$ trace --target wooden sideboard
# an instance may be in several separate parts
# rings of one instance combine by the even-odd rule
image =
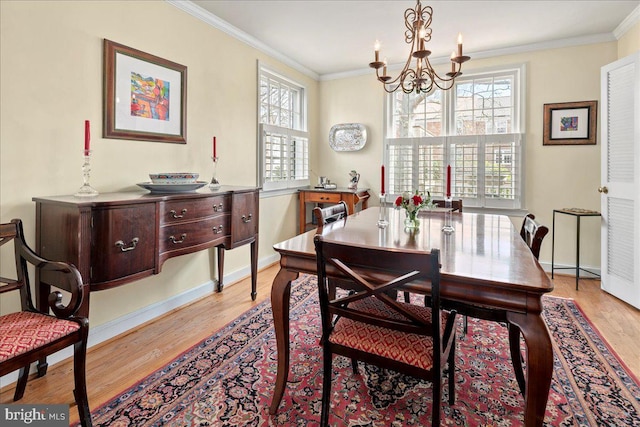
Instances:
[[[167,194],[152,194],[145,192],[122,192],[101,194],[92,198],[78,198],[73,196],[33,197],[36,207],[36,250],[42,257],[74,263],[82,275],[85,287],[82,315],[89,316],[89,292],[113,288],[160,272],[163,263],[169,258],[213,247],[217,247],[218,291],[223,289],[224,251],[246,244],[251,244],[252,299],[256,298],[259,205],[259,190],[253,187],[222,186],[219,190],[202,189],[195,192]],[[39,305],[45,306],[52,273],[36,271],[36,290]]]
[[[370,196],[367,188],[359,189],[352,189],[338,188],[333,190],[320,188],[299,189],[299,235],[317,226],[306,223],[307,214],[306,213],[306,203],[329,204],[335,204],[344,201],[347,205],[350,214],[353,214],[357,205],[362,203],[362,209],[368,208],[368,200]]]

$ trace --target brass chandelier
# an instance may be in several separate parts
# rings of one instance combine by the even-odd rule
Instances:
[[[457,52],[451,52],[451,71],[443,78],[436,73],[429,60],[430,50],[425,49],[425,43],[430,41],[432,32],[431,25],[433,10],[430,6],[422,7],[420,0],[418,0],[415,9],[407,8],[404,14],[406,30],[405,35],[405,42],[411,45],[411,50],[403,69],[395,79],[388,75],[386,60],[380,62],[380,46],[377,40],[375,46],[375,60],[368,65],[375,69],[377,78],[382,83],[386,92],[391,93],[400,88],[406,93],[429,93],[437,87],[445,91],[452,87],[456,77],[461,75],[462,63],[468,61],[471,57],[462,55],[462,35],[458,36]],[[415,57],[415,68],[411,68],[411,62]],[[379,73],[382,68],[382,75]]]

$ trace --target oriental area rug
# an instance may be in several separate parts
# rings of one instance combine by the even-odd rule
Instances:
[[[320,325],[315,276],[302,275],[291,287],[291,369],[285,394],[277,414],[270,417],[268,412],[276,377],[276,347],[270,301],[266,301],[251,309],[209,338],[185,352],[164,368],[149,376],[93,412],[93,426],[318,426],[320,416],[322,380],[322,351],[319,345]],[[640,388],[637,380],[619,361],[572,300],[544,296],[545,318],[552,336],[554,351],[554,371],[544,425],[553,426],[640,426]],[[509,356],[507,328],[498,323],[469,319],[469,333],[463,337],[461,323],[456,353],[456,403],[451,406],[447,402],[446,383],[443,389],[442,426],[523,426],[523,398],[519,391]],[[330,421],[331,426],[375,427],[430,426],[432,383],[360,363],[360,375],[354,375],[349,359],[335,356]]]

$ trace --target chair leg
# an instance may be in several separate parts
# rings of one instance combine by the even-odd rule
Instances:
[[[78,409],[80,421],[83,427],[92,427],[92,421],[89,407],[86,383],[86,350],[87,344],[85,339],[84,341],[74,344],[74,382],[75,384],[74,395]]]
[[[463,316],[463,335],[465,335],[466,336],[468,332],[468,316],[464,315],[466,316]]]
[[[354,358],[351,359],[352,365],[352,367],[354,375],[359,375],[358,360]]]
[[[19,372],[19,375],[14,395],[14,401],[18,401],[23,397],[26,387],[28,379],[30,368],[30,364],[21,368]]]
[[[449,396],[449,405],[455,405],[455,358],[456,340],[454,336],[451,349],[449,353],[448,362],[448,367],[449,373],[448,378],[448,382],[449,390],[448,388]]]
[[[432,411],[432,426],[440,426],[441,395],[442,381],[442,368],[437,366],[433,366],[434,374],[433,382],[432,386],[433,390]]]
[[[406,303],[410,303],[410,296],[409,292],[405,292],[407,291],[403,292],[404,294],[404,302]]]
[[[46,373],[48,368],[48,363],[46,357],[44,357],[38,361],[37,367],[38,377],[42,377],[47,374]]]
[[[510,352],[516,378],[520,390],[523,396],[525,395],[525,380],[522,363],[522,354],[520,350],[520,329],[516,325],[508,324]]]
[[[328,427],[329,423],[328,424],[331,396],[332,365],[332,360],[333,356],[331,352],[327,350],[328,344],[325,344],[323,351],[323,389],[322,394],[321,417],[321,427]]]

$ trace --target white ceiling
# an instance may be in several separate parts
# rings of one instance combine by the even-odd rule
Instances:
[[[191,0],[193,9],[214,15],[319,76],[364,70],[373,59],[373,45],[376,39],[381,42],[381,56],[387,58],[389,65],[406,62],[409,48],[404,41],[404,10],[415,7],[415,0],[376,1],[346,0],[231,0]],[[629,17],[636,22],[640,7],[640,0],[626,1],[557,1],[422,1],[433,8],[432,37],[427,46],[432,52],[432,59],[445,61],[455,48],[458,32],[462,33],[464,40],[464,53],[474,58],[486,57],[494,53],[508,53],[538,46],[549,47],[614,40],[614,30]]]

